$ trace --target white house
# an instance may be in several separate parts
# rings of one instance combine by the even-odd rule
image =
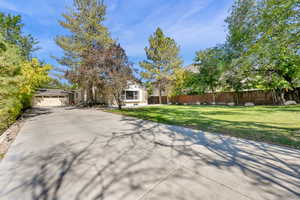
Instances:
[[[141,106],[146,105],[148,104],[148,100],[147,89],[140,83],[136,81],[134,82],[129,81],[127,87],[124,91],[122,96],[124,105],[122,105],[128,107],[137,106]],[[80,102],[84,102],[86,98],[86,93],[85,95],[83,90],[79,90],[75,92],[75,104],[79,104]],[[96,96],[96,98],[99,103],[108,104],[108,105],[116,108],[117,104],[114,100],[104,99],[100,96]]]
[[[128,86],[125,90],[124,89],[123,96],[124,105],[129,107],[132,106],[138,106],[147,105],[148,103],[148,99],[147,90],[141,83],[135,82],[130,82],[129,81]]]

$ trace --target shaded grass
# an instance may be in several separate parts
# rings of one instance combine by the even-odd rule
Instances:
[[[294,106],[267,106],[245,107],[210,106],[184,106],[167,105],[163,106],[155,106],[139,108],[118,110],[114,110],[110,112],[118,113],[139,118],[167,124],[184,126],[212,132],[221,133],[237,137],[276,144],[283,145],[300,149],[300,105]]]

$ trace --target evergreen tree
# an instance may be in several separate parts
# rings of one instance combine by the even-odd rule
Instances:
[[[105,19],[106,8],[102,1],[98,0],[73,0],[73,7],[67,14],[63,14],[65,21],[60,21],[60,25],[68,30],[71,34],[63,36],[59,36],[56,38],[56,42],[65,52],[63,57],[57,60],[68,68],[65,73],[67,79],[71,82],[77,85],[84,90],[87,98],[85,103],[95,103],[95,90],[99,81],[100,76],[98,68],[92,64],[87,65],[86,61],[89,60],[86,58],[93,49],[97,49],[108,48],[113,42],[106,27],[102,24]]]
[[[21,16],[17,15],[18,16],[13,16],[9,14],[5,15],[4,13],[0,13],[0,33],[5,41],[12,45],[16,45],[19,49],[22,57],[23,55],[28,61],[31,57],[32,52],[36,51],[38,48],[34,47],[39,43],[30,35],[25,35],[22,31],[24,25],[21,22]],[[0,43],[0,50],[2,45]]]
[[[159,103],[162,104],[162,92],[167,90],[171,80],[172,75],[173,75],[175,70],[181,66],[182,62],[181,58],[179,56],[180,48],[176,43],[174,39],[165,36],[163,32],[159,27],[156,31],[149,39],[149,47],[146,47],[145,50],[147,57],[147,61],[140,62],[140,66],[144,69],[144,72],[140,75],[152,84],[153,88],[157,88],[159,92]]]

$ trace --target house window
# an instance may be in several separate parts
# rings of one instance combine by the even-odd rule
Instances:
[[[126,100],[138,100],[139,99],[138,95],[138,91],[125,91],[123,94],[123,99]]]

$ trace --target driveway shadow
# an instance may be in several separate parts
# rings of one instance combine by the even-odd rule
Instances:
[[[70,199],[74,200],[99,199],[142,199],[150,192],[152,187],[168,178],[180,180],[189,179],[193,181],[192,176],[185,175],[179,168],[168,168],[172,162],[155,154],[155,145],[145,151],[143,141],[137,141],[136,138],[130,136],[127,138],[114,133],[108,141],[98,141],[96,137],[92,142],[68,143],[63,143],[41,152],[37,155],[26,156],[17,164],[12,173],[16,176],[6,183],[7,188],[2,186],[4,192],[0,194],[1,198],[11,197],[18,198],[13,195],[23,193],[23,199],[40,200],[53,200]],[[12,182],[16,177],[23,182]],[[150,164],[149,161],[156,161]],[[165,194],[161,198],[169,195]],[[178,200],[183,198],[173,198]],[[118,147],[121,143],[123,145]]]
[[[121,120],[115,122],[130,124],[129,128],[112,133],[110,137],[106,139],[96,137],[91,141],[70,142],[61,143],[36,154],[31,154],[18,161],[8,173],[14,174],[15,178],[8,180],[0,193],[0,199],[19,199],[14,195],[18,191],[24,194],[23,199],[40,200],[61,200],[65,199],[78,200],[108,200],[112,199],[117,200],[163,199],[182,200],[219,199],[208,195],[217,192],[220,198],[224,199],[251,199],[255,200],[262,199],[270,200],[289,199],[298,199],[300,195],[300,151],[266,144],[236,139],[219,135],[212,135],[202,132],[174,126],[169,126],[123,116]],[[235,179],[256,189],[256,197],[248,195],[246,191],[241,191],[237,188],[232,187],[222,180],[223,174],[231,174]],[[234,177],[237,172],[245,178]],[[221,174],[210,174],[212,169]],[[187,193],[183,191],[185,187],[190,187]]]
[[[52,110],[52,108],[42,107],[36,107],[26,110],[22,116],[23,119],[33,118],[39,116],[43,115],[47,115],[53,113]]]
[[[185,160],[190,163],[186,165],[196,174],[205,174],[201,168],[210,166],[225,172],[237,170],[247,177],[248,183],[259,189],[256,193],[267,194],[271,197],[265,199],[300,199],[300,151],[298,150],[246,140],[215,134],[208,134],[204,132],[176,126],[164,125],[147,121],[124,116],[122,120],[132,124],[135,131],[130,135],[140,138],[163,148],[169,149],[172,153],[173,159],[179,161],[179,165],[184,165]]]

